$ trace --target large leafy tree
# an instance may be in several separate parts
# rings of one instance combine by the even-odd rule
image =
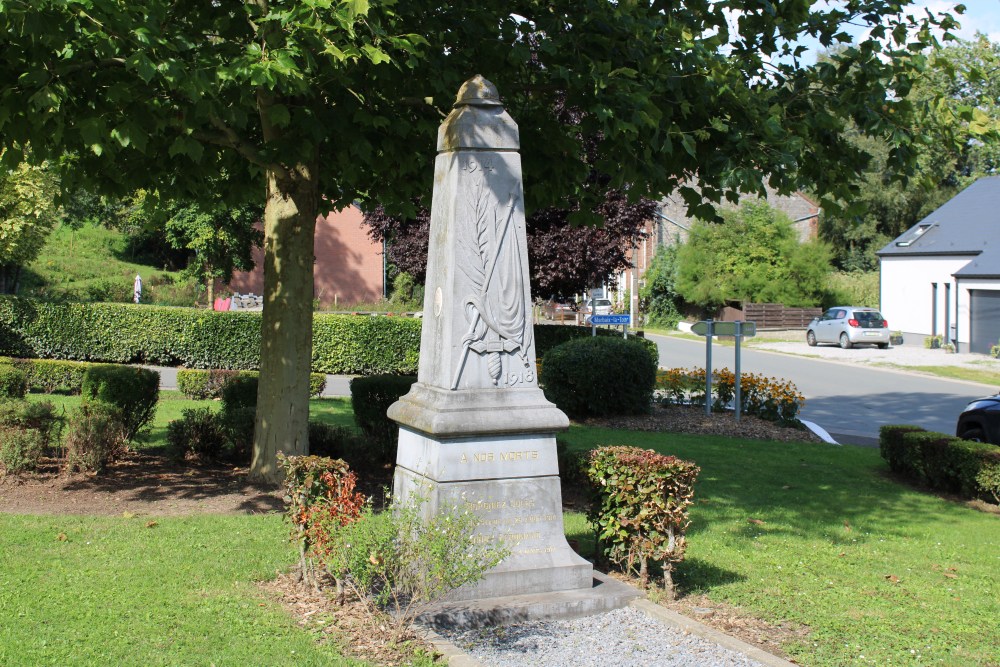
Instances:
[[[800,243],[790,218],[762,201],[744,203],[739,209],[729,209],[722,212],[724,224],[696,222],[686,243],[679,248],[676,260],[676,292],[687,302],[710,308],[733,302],[781,303],[792,307],[806,307],[819,305],[824,294],[830,269],[830,251],[819,241]]]
[[[59,211],[55,203],[59,188],[56,175],[48,165],[33,166],[23,163],[10,170],[0,166],[0,293],[16,293],[22,268],[35,259],[41,250],[58,219]]]
[[[225,195],[242,204],[252,195],[265,199],[265,278],[260,391],[252,475],[274,480],[276,450],[306,450],[315,215],[325,208],[371,199],[412,214],[412,196],[429,190],[435,132],[461,81],[478,72],[497,83],[521,130],[529,209],[577,198],[580,211],[591,211],[598,196],[582,187],[591,171],[612,175],[612,188],[629,184],[655,199],[694,174],[708,199],[737,188],[760,192],[765,177],[783,191],[811,181],[824,193],[847,195],[846,175],[863,166],[866,156],[840,136],[846,122],[890,139],[892,166],[907,162],[908,128],[898,123],[911,104],[890,94],[906,95],[922,59],[918,52],[932,39],[926,22],[900,13],[906,1],[854,0],[834,4],[812,0],[660,0],[615,2],[610,0],[484,0],[476,4],[381,0],[260,0],[208,2],[191,0],[3,0],[0,13],[0,137],[11,167],[29,145],[38,160],[75,151],[78,166],[64,181],[90,180],[119,195],[140,187],[192,197],[213,197],[210,176],[226,175]],[[874,25],[871,40],[838,53],[835,62],[806,67],[794,42],[805,33],[828,45],[849,40],[846,23]],[[558,100],[581,113],[580,128],[560,126],[550,112]],[[588,164],[581,137],[600,137],[599,159]],[[694,212],[706,213],[712,207],[692,189],[684,191]]]

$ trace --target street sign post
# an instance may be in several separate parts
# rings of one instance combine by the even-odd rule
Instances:
[[[626,314],[622,315],[612,314],[614,315],[594,315],[590,318],[593,324],[627,325],[631,323],[631,316]]]
[[[706,415],[711,415],[712,391],[712,337],[717,336],[733,336],[735,340],[735,419],[739,422],[741,414],[741,341],[743,337],[753,337],[756,333],[756,322],[728,321],[717,321],[710,320],[696,322],[691,328],[693,333],[706,337],[706,398],[705,409]]]
[[[623,333],[623,337],[627,339],[627,331],[628,327],[631,322],[631,316],[627,314],[620,314],[598,315],[595,314],[590,316],[592,331],[592,336],[596,336],[597,325],[601,324],[606,325],[613,325],[622,326]]]

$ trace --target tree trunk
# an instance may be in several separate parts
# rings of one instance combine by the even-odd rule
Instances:
[[[211,266],[212,265],[206,264],[203,267],[203,274],[206,278],[206,290],[208,306],[209,309],[214,309],[214,298],[215,294],[214,289],[216,279]]]
[[[273,483],[282,481],[275,455],[280,451],[287,455],[308,454],[309,371],[311,366],[314,236],[318,204],[316,173],[314,165],[300,164],[286,172],[268,171],[268,189],[264,220],[264,277],[260,372],[253,452],[250,474],[252,480]]]

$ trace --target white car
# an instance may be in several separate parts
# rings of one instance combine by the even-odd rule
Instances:
[[[838,344],[846,350],[858,344],[869,344],[876,345],[881,349],[888,348],[890,341],[890,333],[887,322],[878,310],[859,307],[837,306],[827,310],[819,317],[813,319],[807,327],[806,340],[808,345],[815,346],[819,343],[829,343]]]
[[[592,307],[593,309],[593,314],[600,315],[607,315],[612,314],[613,308],[613,304],[609,299],[603,298],[597,298],[584,304],[581,311],[586,315],[586,322],[589,323]]]

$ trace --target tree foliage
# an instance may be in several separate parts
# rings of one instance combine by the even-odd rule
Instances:
[[[225,174],[227,203],[266,197],[262,366],[253,476],[277,480],[276,450],[294,454],[306,451],[311,320],[313,238],[317,213],[361,200],[413,214],[413,197],[428,191],[435,131],[461,82],[477,72],[496,82],[521,130],[528,210],[574,201],[581,213],[592,211],[602,195],[584,188],[591,171],[611,175],[610,188],[631,187],[655,200],[694,173],[709,200],[740,189],[760,192],[765,178],[782,192],[811,181],[823,195],[849,195],[847,176],[868,159],[840,134],[847,122],[890,141],[889,167],[905,169],[912,135],[901,119],[913,109],[907,95],[936,21],[948,30],[951,17],[912,18],[901,11],[908,2],[853,0],[845,5],[796,0],[762,6],[758,0],[617,2],[585,0],[456,3],[347,0],[248,0],[244,3],[179,0],[6,0],[0,13],[0,139],[8,169],[22,161],[27,146],[38,161],[74,152],[78,161],[65,175],[66,186],[93,181],[105,192],[125,194],[139,188],[209,200],[217,196],[215,178]],[[868,41],[839,52],[832,63],[805,66],[797,42],[806,35],[827,46],[849,40],[846,23],[872,27]],[[550,114],[557,100],[582,114],[580,126],[565,127]],[[682,190],[693,213],[711,214],[711,205],[693,190]],[[588,163],[584,138],[598,138],[597,160]]]
[[[846,271],[873,270],[878,268],[877,251],[978,178],[995,172],[1000,166],[1000,66],[1000,46],[979,33],[972,41],[961,41],[934,50],[923,73],[915,81],[908,98],[923,112],[912,117],[910,130],[919,140],[912,146],[916,156],[914,176],[908,182],[900,180],[889,159],[890,145],[884,138],[866,136],[853,127],[845,131],[845,137],[871,158],[871,163],[858,180],[858,190],[843,211],[834,210],[824,215],[820,234],[835,250],[835,265]]]
[[[728,302],[749,302],[780,303],[797,308],[821,304],[830,268],[829,250],[820,242],[800,243],[789,217],[760,201],[744,203],[740,209],[722,211],[723,224],[696,222],[686,243],[678,250],[676,290],[686,301],[705,307],[721,306]]]
[[[640,288],[641,310],[647,314],[651,324],[672,328],[681,320],[681,305],[683,300],[677,292],[676,284],[677,274],[677,257],[679,246],[679,240],[675,239],[674,243],[669,245],[660,245],[643,276],[644,282]]]
[[[653,217],[656,206],[652,200],[641,198],[636,202],[629,202],[626,194],[612,190],[605,193],[604,198],[593,211],[599,221],[597,226],[575,226],[571,221],[576,210],[552,207],[536,210],[525,220],[532,295],[544,298],[554,294],[571,294],[584,292],[589,288],[606,282],[613,285],[617,274],[631,266],[630,250],[644,237],[644,224]],[[373,240],[386,243],[386,259],[400,272],[408,273],[421,283],[425,282],[431,214],[422,206],[413,219],[388,215],[381,205],[364,214],[364,221]]]
[[[16,292],[22,267],[34,260],[42,249],[48,236],[58,220],[59,211],[55,203],[59,188],[58,180],[53,170],[45,163],[36,167],[22,162],[13,169],[0,168],[0,293],[12,294]]]
[[[248,271],[254,269],[253,249],[260,246],[264,235],[257,226],[262,218],[263,208],[258,205],[227,206],[220,203],[208,204],[190,204],[169,206],[169,214],[163,229],[167,242],[176,249],[185,249],[193,253],[186,270],[205,284],[210,304],[213,297],[213,286],[216,278],[229,283],[235,270]]]

